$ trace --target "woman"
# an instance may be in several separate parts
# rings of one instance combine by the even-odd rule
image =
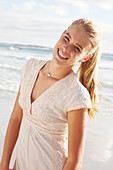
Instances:
[[[54,47],[52,60],[48,61],[33,59],[29,60],[24,66],[21,73],[21,79],[20,86],[12,114],[9,123],[6,135],[4,146],[3,154],[0,166],[0,170],[8,170],[9,164],[13,149],[19,134],[19,142],[18,140],[16,159],[14,169],[19,170],[80,170],[84,144],[86,126],[87,122],[87,112],[90,117],[94,117],[95,106],[96,102],[96,68],[98,62],[101,36],[96,24],[87,19],[79,19],[71,24],[66,31],[64,31],[59,40]],[[76,73],[74,73],[72,68],[76,62],[80,62],[80,66],[78,71],[79,79]],[[19,129],[21,124],[21,130]]]

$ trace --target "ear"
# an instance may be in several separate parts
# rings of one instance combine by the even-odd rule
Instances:
[[[89,55],[84,57],[84,58],[79,61],[84,62],[85,62],[89,60],[92,56],[90,53]]]

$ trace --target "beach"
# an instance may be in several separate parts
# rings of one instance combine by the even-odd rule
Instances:
[[[16,98],[16,93],[3,90],[2,92],[0,89],[0,158],[1,160],[1,156],[3,148],[4,141],[6,129],[7,129],[8,122],[10,118],[11,113],[14,105],[14,102]],[[13,156],[11,160],[11,167],[13,166],[15,158],[15,152],[14,150]]]
[[[111,78],[113,74],[113,54],[102,54],[99,66],[99,74],[98,76],[101,87],[98,88],[99,96],[98,109],[99,111],[96,116],[96,120],[91,120],[88,117],[88,122],[87,126],[85,146],[84,153],[83,157],[82,170],[112,170],[113,168],[113,111],[113,81]],[[5,44],[1,43],[0,46],[0,160],[3,148],[4,138],[6,131],[9,119],[13,108],[19,86],[21,69],[23,65],[28,59],[33,58],[41,58],[46,60],[51,59],[52,53],[52,49],[47,47],[33,46],[26,46],[15,44]],[[12,167],[15,159],[15,150],[10,164],[10,168]]]

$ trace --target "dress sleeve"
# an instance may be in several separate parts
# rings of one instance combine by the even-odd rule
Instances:
[[[82,108],[86,108],[91,109],[92,107],[91,101],[89,93],[86,88],[81,85],[82,86],[77,87],[74,91],[72,91],[70,96],[68,102],[66,109],[66,112],[73,110],[81,109]]]
[[[31,60],[27,60],[23,66],[21,70],[20,79],[20,90],[19,103],[20,106],[23,110],[23,106],[24,94],[22,93],[25,93],[24,86],[25,86],[26,78],[28,75],[29,74],[27,74],[30,69],[33,62],[33,59],[29,59]]]
[[[41,65],[43,61],[39,59],[33,58],[29,59],[31,60],[26,61],[26,62],[23,66],[21,70],[20,85],[20,90],[19,103],[20,107],[24,110],[27,109],[27,108],[29,104],[28,95],[29,97],[29,90],[31,89],[29,89],[32,83],[32,78],[34,74],[36,69]]]
[[[30,59],[29,61],[28,59],[22,67],[20,77],[20,86],[22,84],[25,74],[29,65],[32,61],[34,59]]]

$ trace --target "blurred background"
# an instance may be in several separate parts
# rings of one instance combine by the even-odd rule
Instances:
[[[96,116],[96,120],[92,120],[88,119],[88,123],[87,130],[85,148],[84,152],[82,170],[113,170],[113,102],[113,78],[112,80],[113,72],[113,5],[113,1],[109,0],[83,0],[85,1],[79,0],[18,0],[20,1],[14,0],[9,1],[7,0],[0,0],[0,160],[3,148],[4,136],[6,132],[7,125],[12,111],[20,81],[20,75],[21,69],[24,63],[29,59],[33,57],[36,58],[41,58],[46,60],[51,59],[54,45],[57,41],[64,30],[75,20],[81,18],[88,18],[95,21],[99,26],[102,33],[102,55],[100,61],[99,68],[99,72],[98,79],[102,86],[98,89],[99,95],[99,99],[98,108],[99,112]],[[11,162],[11,167],[12,167],[15,157],[15,150]]]

